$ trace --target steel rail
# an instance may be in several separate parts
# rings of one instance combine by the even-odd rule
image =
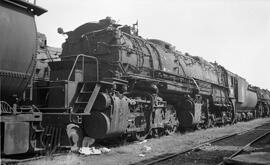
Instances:
[[[204,142],[190,149],[188,149],[179,153],[175,153],[159,159],[156,159],[152,161],[145,164],[145,165],[149,165],[163,161],[170,159],[177,156],[194,150],[209,143],[211,143],[224,139],[237,135],[239,133],[232,133],[234,134],[227,135],[214,139]],[[24,159],[13,159],[7,160],[3,159],[1,163],[3,163],[5,165],[19,163],[27,162],[37,160],[48,157],[53,157],[60,156],[65,154],[67,153],[59,153],[57,154],[50,155],[48,156],[44,156],[44,155],[36,157]],[[136,164],[138,163],[134,163],[134,165]],[[242,131],[245,132],[247,131]]]
[[[268,132],[267,132],[253,140],[244,146],[239,150],[233,154],[229,157],[228,158],[224,158],[224,159],[225,160],[217,165],[223,165],[224,163],[224,161],[229,160],[230,160],[234,157],[240,154],[241,153],[247,148],[256,142],[260,140],[269,134],[270,134],[270,130],[268,129],[262,129],[264,130],[268,130]]]
[[[207,141],[204,142],[191,148],[185,150],[177,153],[173,153],[164,157],[159,158],[149,162],[145,163],[142,164],[145,165],[150,165],[164,161],[171,159],[178,156],[195,150],[209,143],[217,142],[218,141],[228,138],[238,135],[238,133],[232,133],[234,134],[227,135],[214,139]],[[141,164],[138,162],[131,164],[132,165]]]
[[[258,129],[254,128],[231,134],[222,136],[217,138],[206,141],[199,144],[193,147],[180,152],[170,154],[165,156],[145,163],[137,162],[131,164],[131,165],[142,164],[146,165],[150,165],[164,161],[171,159],[178,156],[186,153],[191,152],[203,146],[209,144],[207,143],[212,143],[220,141],[237,135],[241,135],[248,132],[255,130],[257,130]],[[61,152],[63,153],[58,153],[47,155],[43,155],[36,157],[29,158],[23,159],[5,159],[5,158],[1,160],[1,164],[7,165],[10,164],[16,164],[26,162],[33,161],[45,158],[50,158],[59,156],[67,154],[69,152]],[[255,142],[255,140],[258,140],[262,138],[263,137],[258,137],[260,138],[257,138],[249,144],[250,145]],[[267,134],[264,134],[265,136],[270,133],[270,131],[268,131]],[[268,129],[261,129],[264,130],[270,130]]]
[[[180,155],[182,155],[186,153],[191,152],[209,143],[212,143],[220,141],[234,136],[239,135],[255,130],[255,128],[251,128],[253,129],[245,130],[240,132],[234,133],[220,137],[203,142],[202,143],[197,145],[193,147],[180,152],[174,153],[171,154],[157,159],[155,159],[149,162],[143,163],[138,162],[130,164],[133,165],[140,164],[147,165],[151,165],[168,160],[176,157]]]

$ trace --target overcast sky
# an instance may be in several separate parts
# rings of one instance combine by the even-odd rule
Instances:
[[[209,61],[215,61],[222,65],[229,70],[247,79],[250,84],[270,89],[270,1],[266,0],[90,0],[37,0],[37,4],[47,9],[49,12],[37,18],[38,31],[46,34],[49,45],[53,46],[60,47],[65,38],[56,32],[58,27],[62,27],[65,31],[69,31],[87,22],[97,21],[106,17],[110,16],[121,24],[126,24],[130,25],[134,23],[138,20],[139,24],[139,34],[144,38],[154,38],[163,40],[171,43],[176,46],[177,50],[188,53],[195,56],[200,56]]]

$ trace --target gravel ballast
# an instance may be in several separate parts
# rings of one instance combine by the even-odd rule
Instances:
[[[160,137],[160,138],[149,139],[144,143],[135,142],[131,144],[111,148],[110,147],[111,151],[107,153],[99,155],[93,155],[87,156],[70,153],[66,155],[54,157],[47,157],[44,159],[28,162],[26,163],[31,165],[35,164],[52,165],[50,164],[59,165],[93,165],[108,165],[106,164],[115,165],[122,165],[130,164],[155,157],[159,155],[178,152],[183,151],[204,142],[226,135],[243,131],[251,129],[261,125],[265,123],[270,122],[270,118],[265,118],[263,119],[256,119],[251,121],[245,122],[240,122],[236,124],[202,130],[199,130],[194,132],[190,132],[183,134],[177,133],[173,135]]]

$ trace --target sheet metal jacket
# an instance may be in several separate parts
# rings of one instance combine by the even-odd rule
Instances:
[[[13,95],[20,95],[25,88],[29,82],[32,76],[36,62],[36,54],[37,32],[36,26],[34,18],[35,15],[40,15],[46,12],[46,10],[24,1],[18,0],[0,0],[0,66],[0,78],[1,100],[10,101]]]

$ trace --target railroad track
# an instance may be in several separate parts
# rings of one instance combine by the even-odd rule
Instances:
[[[227,135],[214,139],[207,141],[188,149],[177,153],[170,153],[146,160],[141,161],[141,162],[134,163],[131,165],[145,165],[160,164],[164,164],[164,162],[169,161],[178,157],[179,156],[192,153],[193,152],[199,152],[197,151],[201,149],[199,148],[206,146],[210,144],[214,144],[225,140],[228,139],[242,135],[243,136],[254,131],[261,132],[270,131],[270,123],[267,124],[269,125],[263,125],[256,128],[251,129],[240,132]],[[17,164],[29,162],[41,159],[48,158],[52,159],[52,158],[63,155],[67,154],[67,152],[62,152],[64,153],[59,153],[51,154],[44,156],[45,155],[28,158],[20,159],[2,159],[1,162],[2,160],[1,164],[7,164],[5,165],[12,164]]]
[[[242,153],[246,152],[246,149],[247,151],[249,147],[259,141],[265,138],[270,135],[270,130],[267,130],[269,131],[255,139],[254,140],[247,144],[239,150],[233,154],[229,157],[228,158],[224,158],[224,161],[220,162],[219,165],[233,164],[237,164],[238,163],[237,160],[233,160],[233,158],[234,158]]]
[[[210,140],[201,144],[197,146],[179,153],[169,154],[164,155],[166,156],[162,156],[158,159],[155,159],[155,160],[144,163],[140,162],[138,164],[150,165],[153,164],[158,163],[158,162],[167,160],[177,156],[177,155],[186,153],[191,151],[195,149],[205,145],[205,144],[213,142],[224,139],[229,138],[229,137],[237,135],[237,133],[232,133],[234,134],[226,135],[225,136],[212,140]],[[1,165],[3,164],[4,165],[18,164],[28,162],[45,158],[50,158],[52,159],[54,157],[63,155],[68,153],[57,153],[53,154],[50,154],[46,156],[45,155],[32,157],[31,158],[15,159],[2,159],[1,161]],[[244,131],[242,132],[246,132],[248,131]],[[134,165],[137,164],[136,162]]]
[[[202,147],[212,145],[217,145],[218,143],[225,144],[232,143],[230,142],[235,140],[233,139],[238,139],[239,143],[241,141],[246,144],[239,144],[239,148],[241,145],[241,149],[236,152],[229,157],[229,159],[237,155],[243,151],[244,149],[266,136],[270,134],[270,123],[268,123],[261,126],[248,130],[223,136],[218,138],[207,141],[193,147],[177,153],[171,153],[163,155],[146,160],[141,161],[136,163],[131,164],[134,165],[143,165],[164,164],[182,164],[186,163],[184,162],[177,161],[178,157],[185,157],[184,159],[188,160],[191,163],[197,163],[201,160],[207,162],[207,161],[211,162],[210,158],[209,160],[208,160],[204,158],[201,159],[197,157],[196,156],[194,160],[191,158],[187,158],[194,153],[196,153],[196,155],[199,155],[199,151],[200,153]],[[243,142],[242,138],[248,139],[248,142]],[[219,165],[223,165],[223,158],[222,161]],[[219,162],[215,163],[213,164],[218,164]],[[232,145],[236,145],[238,144],[234,144]],[[227,152],[225,156],[227,156]],[[204,163],[207,164],[209,163]]]
[[[210,143],[224,139],[237,135],[239,133],[232,133],[234,134],[226,135],[216,139],[210,140],[190,149],[184,151],[179,153],[166,154],[166,155],[160,157],[160,158],[144,163],[143,162],[135,163],[134,165],[140,164],[149,165],[153,164],[173,158],[181,154],[184,154],[196,149],[197,148],[198,148],[205,145],[205,144]],[[28,162],[45,158],[52,158],[58,156],[60,156],[68,153],[54,153],[56,154],[51,154],[46,156],[42,155],[43,156],[39,156],[23,159],[2,159],[1,165],[10,165]],[[248,131],[244,131],[242,133],[246,132]]]

